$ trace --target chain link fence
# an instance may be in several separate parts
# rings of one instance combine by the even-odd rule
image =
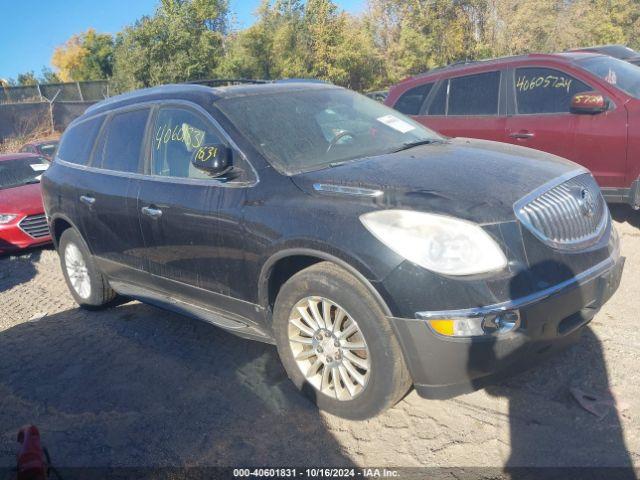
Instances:
[[[71,121],[83,113],[87,107],[109,96],[109,85],[107,81],[89,81],[83,82],[61,83],[19,86],[0,87],[0,142],[13,137],[28,137],[42,133],[62,132]]]

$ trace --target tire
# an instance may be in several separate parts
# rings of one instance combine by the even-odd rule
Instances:
[[[76,230],[69,228],[63,232],[59,242],[58,250],[63,274],[71,295],[79,306],[89,309],[98,309],[109,305],[117,296],[116,292],[110,287],[107,279],[99,270],[83,239]],[[78,278],[72,281],[69,265],[75,265],[76,273],[83,267],[78,262],[84,263],[85,270],[88,283],[88,290],[77,283]]]
[[[320,262],[293,275],[282,287],[275,302],[273,326],[278,350],[283,365],[293,383],[323,410],[344,418],[362,420],[373,417],[396,404],[407,392],[411,385],[410,377],[397,339],[379,303],[361,282],[343,269],[330,262]],[[323,329],[313,315],[313,308],[325,324]],[[352,321],[357,324],[358,332],[348,334],[353,328]],[[318,373],[311,373],[320,361]],[[315,322],[317,329],[308,329]],[[329,365],[331,373],[325,373]],[[359,368],[366,364],[369,368]],[[347,381],[352,388],[347,388]]]

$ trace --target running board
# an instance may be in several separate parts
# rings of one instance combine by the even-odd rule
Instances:
[[[113,279],[109,281],[110,285],[118,294],[136,299],[142,302],[154,305],[186,316],[205,321],[241,337],[274,344],[273,338],[247,319],[237,314],[219,309],[206,308],[142,287],[118,280]]]

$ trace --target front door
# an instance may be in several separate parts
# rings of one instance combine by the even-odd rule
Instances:
[[[515,93],[512,115],[508,116],[506,141],[516,144],[540,150],[566,158],[589,168],[603,187],[607,185],[610,174],[604,166],[601,158],[607,158],[609,166],[625,161],[625,141],[615,145],[602,141],[611,131],[602,124],[624,113],[623,109],[598,115],[579,115],[570,113],[571,99],[575,94],[593,90],[591,86],[560,70],[540,67],[515,68],[512,86]]]
[[[241,211],[245,190],[233,182],[234,170],[226,178],[214,178],[190,164],[193,153],[198,147],[208,144],[226,144],[219,131],[203,114],[188,106],[162,106],[157,112],[151,137],[150,160],[147,175],[142,179],[138,199],[138,210],[152,287],[165,292],[172,297],[206,306],[215,305],[226,310],[234,310],[233,299],[237,296],[232,286],[243,281],[241,264],[243,257],[235,258],[242,249],[243,237]]]

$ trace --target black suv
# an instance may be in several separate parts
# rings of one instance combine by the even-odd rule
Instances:
[[[116,296],[134,298],[209,321],[243,337],[274,343],[291,380],[326,410],[348,418],[368,418],[399,401],[412,385],[425,397],[446,397],[484,385],[491,378],[533,361],[577,339],[582,328],[618,287],[623,264],[609,211],[591,174],[580,166],[542,152],[486,141],[443,138],[403,115],[349,90],[322,84],[290,83],[213,88],[194,85],[163,86],[115,97],[93,106],[66,129],[53,163],[44,176],[43,191],[50,226],[70,291],[79,304],[90,309],[113,304]]]

